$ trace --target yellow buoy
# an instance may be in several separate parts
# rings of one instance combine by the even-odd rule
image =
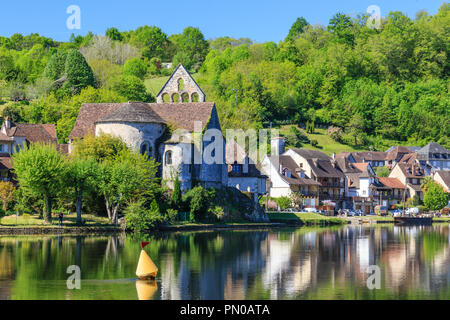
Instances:
[[[155,280],[137,280],[136,283],[136,288],[139,300],[150,300],[157,290],[158,288],[157,284]]]
[[[144,245],[141,244],[142,249],[140,255],[137,268],[136,273],[139,279],[153,279],[157,276],[158,269],[154,263],[145,251],[144,248],[146,244]]]

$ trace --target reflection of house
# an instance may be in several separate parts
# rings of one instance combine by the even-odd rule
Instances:
[[[433,176],[434,181],[435,181],[442,186],[447,193],[450,193],[450,171],[439,170],[438,172],[437,170]]]
[[[6,117],[2,125],[0,135],[0,169],[1,179],[8,182],[12,178],[10,170],[12,169],[10,155],[33,143],[41,142],[42,143],[52,143],[56,144],[59,150],[64,153],[66,145],[57,145],[57,136],[55,126],[52,124],[38,124],[16,123],[12,122],[9,117]]]
[[[216,107],[213,102],[204,102],[204,94],[181,64],[174,72],[158,95],[158,103],[129,102],[125,103],[103,103],[83,104],[69,138],[70,146],[77,139],[82,138],[89,133],[97,135],[104,133],[119,136],[131,149],[155,158],[161,165],[160,174],[169,187],[173,187],[173,182],[177,174],[180,180],[182,190],[190,189],[196,181],[206,187],[220,187],[227,184],[227,167],[225,163],[224,140],[221,129]],[[196,145],[193,133],[200,132],[207,129],[216,129],[209,131],[213,137],[206,137]],[[176,95],[189,96],[188,102],[168,103],[163,102],[165,94],[172,94],[170,101],[181,101],[176,99]],[[212,143],[213,139],[221,139],[223,143],[215,143],[222,150],[217,150],[207,147]],[[202,154],[211,155],[211,159],[206,159]],[[207,148],[213,150],[207,153]],[[189,102],[197,100],[201,102]]]
[[[245,152],[246,151],[233,140],[227,142],[226,147],[226,162],[228,166],[228,187],[234,187],[241,191],[253,193],[255,197],[266,193],[266,184],[267,176],[261,174],[256,165]]]
[[[295,161],[295,162],[300,169],[304,171],[306,177],[312,179],[320,184],[319,189],[319,200],[323,202],[331,202],[336,204],[336,208],[342,208],[344,205],[345,193],[345,175],[339,168],[335,159],[333,159],[322,152],[317,150],[295,149],[290,149],[283,154],[289,156]]]
[[[420,200],[423,200],[423,192],[420,187],[422,181],[425,176],[424,170],[420,168],[418,164],[414,163],[413,164],[403,163],[397,163],[394,167],[390,173],[389,177],[396,178],[403,184],[407,187],[407,197],[411,198],[415,196],[419,197]]]

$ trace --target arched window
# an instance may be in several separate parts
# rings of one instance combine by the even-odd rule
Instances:
[[[164,103],[165,102],[170,102],[170,97],[168,93],[163,93],[162,98]]]
[[[191,101],[194,102],[198,102],[199,100],[199,96],[197,92],[193,92],[195,93],[192,93],[191,97]]]
[[[182,101],[183,102],[189,102],[189,94],[185,92],[181,95]]]
[[[180,102],[180,97],[178,93],[174,93],[172,96],[172,101],[175,102]]]
[[[147,157],[151,157],[152,155],[152,148],[149,142],[146,141],[142,143],[140,149],[140,153],[143,155],[147,155]]]
[[[181,78],[179,78],[178,81],[178,91],[180,91],[184,90],[184,80]]]
[[[171,165],[172,163],[172,151],[167,151],[165,154],[165,165]]]

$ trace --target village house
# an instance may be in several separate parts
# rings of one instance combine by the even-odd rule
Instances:
[[[425,176],[425,171],[416,163],[411,164],[407,163],[397,163],[391,171],[388,177],[398,179],[401,183],[405,185],[407,189],[407,193],[406,198],[411,198],[417,196],[422,202],[424,194],[420,186]]]
[[[379,182],[387,188],[381,195],[381,200],[380,204],[389,207],[393,205],[398,204],[406,200],[406,186],[396,178],[388,177],[377,177]]]
[[[55,125],[51,124],[39,124],[17,123],[11,121],[9,117],[6,117],[2,125],[0,133],[0,178],[4,181],[11,181],[13,177],[12,172],[11,155],[18,152],[26,146],[28,146],[32,143],[51,143],[55,144],[60,152],[67,153],[67,145],[57,143],[57,135]]]
[[[436,171],[433,176],[434,181],[441,185],[444,189],[445,192],[450,193],[450,171],[446,170],[447,171],[441,170],[437,171]]]
[[[400,146],[396,146],[391,148],[386,151],[386,166],[390,169],[391,169],[399,162],[408,162],[411,157],[411,155],[416,155],[410,147]]]
[[[337,157],[343,158],[342,157],[348,158],[348,162],[349,161],[353,163],[370,163],[370,164],[372,168],[381,167],[386,165],[386,158],[387,154],[386,152],[372,151],[366,151],[362,152],[342,152],[337,155]]]
[[[255,202],[263,195],[266,194],[266,183],[267,177],[261,173],[257,166],[256,161],[250,159],[248,155],[242,147],[233,140],[231,140],[226,142],[226,161],[228,168],[228,186],[252,194]]]
[[[359,163],[350,161],[353,157],[347,157],[344,153],[341,153],[336,157],[336,161],[340,169],[346,176],[345,195],[348,203],[347,207],[352,207],[356,210],[361,210],[365,215],[374,211],[374,207],[382,202],[381,198],[383,194],[388,188],[379,182],[373,169],[369,162],[363,162]]]
[[[431,166],[431,171],[426,173],[429,175],[436,171],[441,170],[450,170],[450,151],[437,143],[432,142],[417,151],[417,158],[422,168],[423,168],[427,165]]]
[[[156,159],[161,165],[159,174],[169,187],[173,187],[174,179],[178,176],[182,190],[187,190],[197,183],[205,187],[212,187],[219,188],[227,185],[228,170],[225,160],[225,144],[221,129],[216,107],[213,102],[205,102],[205,95],[186,69],[180,64],[174,71],[157,96],[157,103],[130,102],[126,103],[97,103],[83,104],[69,138],[70,152],[76,139],[81,139],[88,134],[98,135],[109,134],[120,137],[131,149]],[[209,151],[213,161],[205,161],[204,155],[208,149],[208,145],[220,138],[221,142],[216,144],[222,149]],[[196,143],[195,137],[207,130],[213,132],[212,136],[205,137]]]
[[[331,205],[336,208],[334,209],[345,208],[345,182],[346,178],[343,172],[339,168],[335,159],[318,150],[294,149],[289,149],[282,155],[290,156],[306,177],[319,183],[319,202],[327,205]]]

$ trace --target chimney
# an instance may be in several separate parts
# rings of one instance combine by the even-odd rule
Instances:
[[[7,135],[7,129],[8,131],[11,127],[11,121],[9,116],[6,116],[6,117],[2,126],[2,130],[1,130],[3,134]]]
[[[272,155],[276,155],[278,156],[284,153],[285,149],[285,139],[282,137],[273,137],[275,138],[271,138],[271,151]]]

